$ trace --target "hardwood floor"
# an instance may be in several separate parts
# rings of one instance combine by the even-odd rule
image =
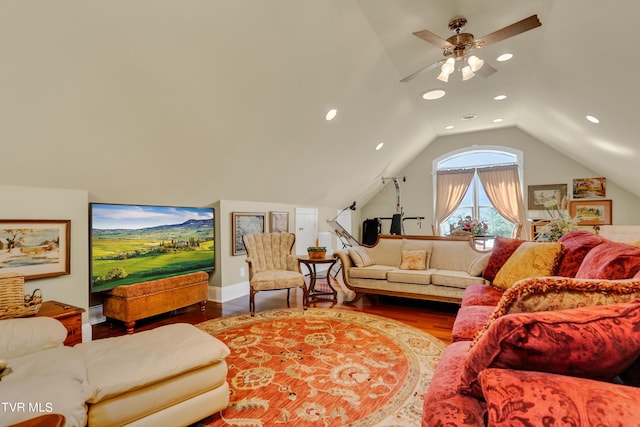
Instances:
[[[448,345],[451,340],[451,332],[456,313],[459,307],[455,304],[442,303],[391,297],[365,297],[353,305],[343,304],[337,304],[330,300],[320,302],[310,303],[310,307],[332,308],[357,311],[387,317],[404,323],[426,332],[439,339]],[[196,324],[211,319],[235,314],[248,313],[249,301],[247,296],[223,303],[208,302],[205,312],[201,312],[198,305],[189,306],[170,313],[153,317],[136,322],[136,331],[148,330],[162,325],[181,322]],[[256,296],[256,309],[260,311],[286,307],[286,290],[259,292]],[[115,321],[113,323],[105,322],[92,326],[93,339],[123,335],[125,331],[122,323]],[[301,291],[291,291],[291,307],[301,307]]]

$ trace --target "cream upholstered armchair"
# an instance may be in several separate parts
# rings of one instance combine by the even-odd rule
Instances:
[[[295,235],[291,233],[259,233],[242,235],[243,240],[247,253],[246,261],[249,266],[250,296],[250,308],[251,316],[255,316],[255,294],[259,291],[283,289],[287,289],[287,306],[289,306],[290,288],[303,288],[303,308],[307,309],[307,288],[304,276],[301,272],[296,256],[291,253],[295,240]]]

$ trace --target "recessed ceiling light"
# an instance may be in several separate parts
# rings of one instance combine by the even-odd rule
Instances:
[[[507,96],[503,94],[499,95],[498,95],[493,98],[495,100],[503,100],[507,98]]]
[[[335,109],[331,109],[326,113],[325,118],[327,121],[331,121],[332,120],[336,117],[337,113],[337,110]]]
[[[504,53],[506,54],[503,54],[498,57],[497,56],[497,61],[502,62],[507,61],[513,58],[513,54],[509,53]]]
[[[466,114],[462,116],[461,117],[462,120],[472,120],[476,118],[477,118],[477,114],[473,114],[474,113],[470,114]]]
[[[586,119],[592,123],[596,124],[600,123],[600,120],[596,117],[591,115],[587,115],[586,118]]]
[[[498,123],[503,122],[504,119],[500,118],[497,118],[493,120],[494,123]]]
[[[383,141],[382,143],[381,141],[380,144],[379,142],[375,148],[376,151],[378,151],[382,149],[384,145]]]
[[[454,126],[452,125],[448,125],[444,128],[447,130],[455,129],[454,128]]]
[[[441,98],[445,96],[446,92],[444,90],[438,89],[436,90],[432,90],[427,92],[422,95],[422,98],[426,100],[436,100]]]

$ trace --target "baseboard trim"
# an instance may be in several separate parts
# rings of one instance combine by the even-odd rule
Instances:
[[[249,281],[244,281],[246,282],[242,282],[222,287],[214,286],[209,286],[209,300],[219,303],[223,303],[231,300],[249,295]]]

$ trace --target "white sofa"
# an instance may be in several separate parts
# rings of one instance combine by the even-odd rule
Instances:
[[[472,284],[487,283],[481,276],[491,253],[477,251],[473,246],[472,238],[460,237],[380,235],[375,245],[350,248],[335,252],[335,256],[339,258],[342,264],[342,276],[345,286],[356,294],[352,302],[357,301],[363,294],[378,294],[447,302],[459,303],[466,288]],[[423,268],[419,269],[408,269],[403,263],[403,254],[415,250],[425,251],[427,255]]]
[[[161,425],[186,426],[225,408],[229,400],[226,358],[230,352],[225,344],[190,324],[174,324],[131,335],[103,339],[68,347],[61,345],[68,333],[59,321],[45,317],[0,320],[0,358],[5,361],[11,371],[0,379],[0,425],[8,425],[28,420],[49,412],[64,415],[67,427],[80,426],[156,426]]]

